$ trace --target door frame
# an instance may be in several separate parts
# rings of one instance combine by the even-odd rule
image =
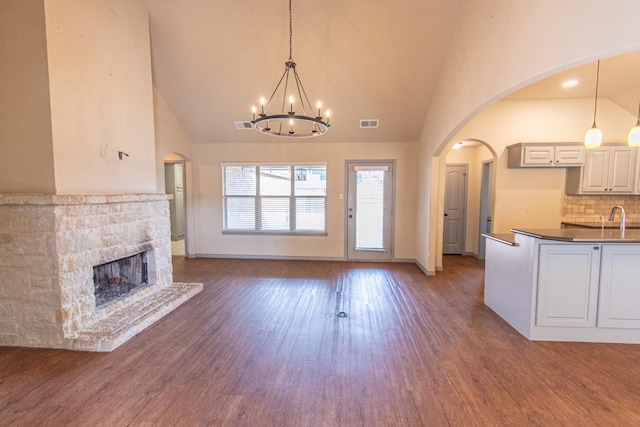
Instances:
[[[396,159],[362,160],[353,160],[347,159],[345,162],[344,187],[343,208],[344,234],[344,259],[350,261],[377,262],[392,262],[395,258],[395,239],[396,183]],[[389,259],[380,260],[358,259],[353,259],[349,258],[349,223],[347,220],[348,213],[349,183],[349,169],[351,165],[379,165],[381,164],[391,164],[392,169],[391,198],[391,213],[389,247]]]
[[[184,247],[185,257],[193,258],[193,256],[189,248],[189,244],[191,240],[188,232],[190,228],[189,225],[189,213],[190,213],[187,189],[187,172],[188,162],[184,159],[180,160],[163,160],[163,179],[166,186],[166,175],[164,172],[164,166],[170,164],[182,164],[183,196],[183,211]]]
[[[479,224],[478,255],[478,259],[485,260],[486,238],[482,234],[493,231],[493,217],[492,213],[493,209],[493,193],[493,180],[495,165],[495,161],[492,159],[481,162],[481,183],[480,200],[479,215],[480,213]],[[491,222],[491,230],[488,231],[486,226],[487,222]]]

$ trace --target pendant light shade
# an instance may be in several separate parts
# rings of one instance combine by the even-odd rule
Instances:
[[[603,139],[603,135],[601,130],[596,126],[595,121],[593,125],[585,134],[584,144],[587,149],[591,149],[600,147]]]
[[[640,105],[639,103],[638,120],[636,124],[630,131],[628,135],[628,145],[631,147],[640,147]]]
[[[587,131],[585,135],[584,144],[587,149],[591,149],[600,147],[603,139],[603,135],[601,130],[597,127],[596,123],[597,105],[598,96],[599,74],[600,61],[598,59],[597,66],[596,88],[595,92],[594,113],[594,119],[592,127]]]

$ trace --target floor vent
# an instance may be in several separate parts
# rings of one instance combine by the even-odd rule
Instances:
[[[236,121],[234,122],[236,129],[241,130],[249,130],[253,129],[253,125],[252,124],[250,121]]]
[[[378,128],[379,124],[379,120],[377,119],[368,119],[366,120],[360,120],[360,128]]]

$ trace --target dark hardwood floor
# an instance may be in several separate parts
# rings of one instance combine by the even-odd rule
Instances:
[[[205,282],[203,292],[112,353],[93,353],[0,347],[0,425],[51,426],[137,426],[141,425],[222,426],[627,426],[640,426],[640,345],[529,342],[483,305],[483,263],[468,257],[445,257],[445,270],[436,277],[426,277],[412,264],[192,259],[174,258],[174,280],[184,282]],[[344,310],[349,317],[335,316]]]

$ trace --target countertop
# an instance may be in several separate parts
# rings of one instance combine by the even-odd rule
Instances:
[[[568,229],[512,229],[512,233],[520,234],[540,239],[547,240],[574,242],[588,242],[601,243],[605,242],[620,243],[640,243],[640,229],[628,229],[623,231],[619,229],[606,229],[570,228]]]
[[[589,222],[585,223],[567,222],[562,222],[561,225],[569,227],[587,228],[594,229],[602,229],[602,222]],[[620,225],[619,221],[610,222],[605,220],[604,225],[604,229],[619,229]],[[640,223],[634,222],[626,222],[626,229],[640,229]]]
[[[494,240],[507,245],[513,246],[517,246],[517,243],[515,241],[515,235],[512,233],[484,233],[481,235],[487,238]]]

